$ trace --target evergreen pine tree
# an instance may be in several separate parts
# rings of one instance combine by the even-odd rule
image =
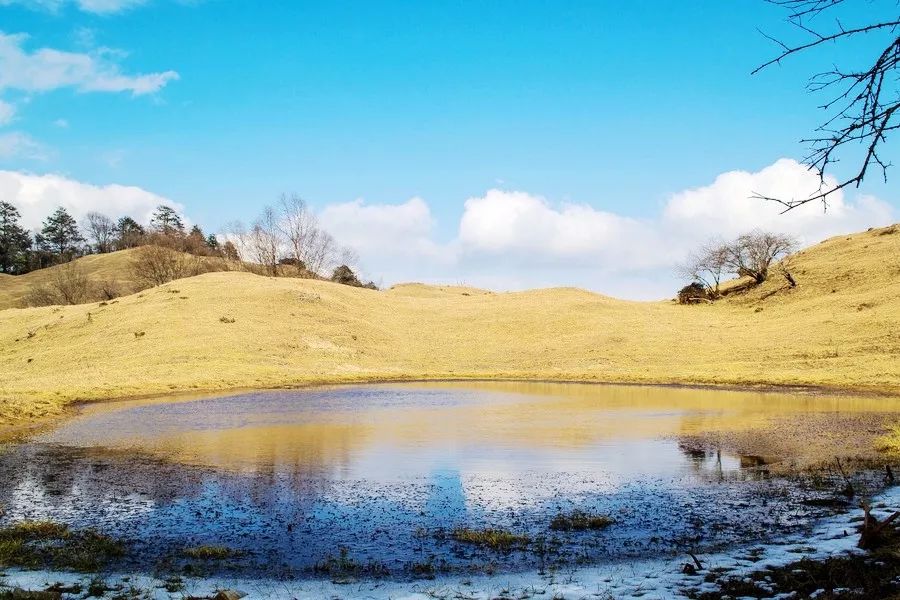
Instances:
[[[11,204],[0,200],[0,272],[15,274],[21,273],[27,270],[28,255],[32,242],[30,234],[19,224],[20,212]]]
[[[44,250],[52,254],[58,262],[64,262],[70,260],[79,253],[80,246],[84,241],[76,221],[63,207],[59,207],[56,211],[47,218],[43,223],[40,240]]]
[[[159,205],[151,218],[150,225],[155,231],[164,235],[179,235],[184,233],[184,226],[181,218],[173,208],[165,205]]]

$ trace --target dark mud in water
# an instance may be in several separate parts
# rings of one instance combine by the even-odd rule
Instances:
[[[678,439],[709,430],[759,427],[769,418],[803,417],[815,399],[732,392],[578,386],[459,386],[372,386],[258,394],[184,402],[141,402],[92,408],[55,432],[0,452],[0,526],[24,519],[46,519],[99,530],[129,543],[124,568],[151,570],[233,571],[252,576],[427,575],[442,572],[496,572],[718,549],[740,543],[762,542],[802,530],[833,508],[805,500],[832,497],[842,483],[836,478],[771,476],[761,460],[680,444]],[[509,551],[490,550],[452,540],[453,529],[503,529],[530,539]],[[599,531],[570,532],[550,530],[553,517],[576,509],[611,516],[615,523]],[[225,546],[238,554],[215,562],[185,558],[181,550],[202,545]]]

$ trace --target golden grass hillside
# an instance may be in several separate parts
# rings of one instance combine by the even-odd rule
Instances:
[[[382,292],[311,280],[263,277],[243,272],[211,273],[174,282],[104,304],[0,310],[0,419],[22,421],[58,413],[71,401],[182,391],[284,386],[321,382],[456,378],[523,378],[623,382],[808,385],[899,393],[900,389],[900,228],[894,227],[830,239],[793,257],[790,266],[800,285],[792,290],[777,276],[756,290],[711,305],[683,306],[668,302],[630,302],[566,288],[498,294],[469,288],[402,285]]]
[[[51,287],[58,271],[74,267],[87,278],[91,284],[103,283],[123,294],[129,294],[147,287],[146,283],[135,281],[132,266],[142,249],[134,248],[110,253],[84,256],[64,265],[58,265],[16,276],[0,273],[0,310],[27,306],[27,298],[30,291],[39,287]],[[197,268],[210,271],[224,270],[225,264],[220,258],[182,255],[197,263]]]
[[[134,250],[125,250],[107,254],[86,256],[73,261],[92,282],[111,281],[123,288],[128,288],[132,283],[130,272],[130,265],[133,258]],[[30,272],[23,275],[13,276],[6,274],[0,274],[0,310],[8,308],[21,307],[30,289],[36,286],[45,286],[49,284],[53,277],[54,272],[64,267],[60,265]]]

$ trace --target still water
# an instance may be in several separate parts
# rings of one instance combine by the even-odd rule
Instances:
[[[714,441],[760,435],[777,425],[790,431],[821,420],[866,415],[862,427],[891,413],[893,402],[886,400],[656,387],[496,382],[351,386],[199,398],[174,398],[92,405],[56,429],[0,453],[0,505],[6,508],[0,523],[24,519],[50,519],[98,529],[124,539],[136,550],[128,560],[147,570],[178,562],[181,548],[209,543],[242,551],[242,559],[227,566],[252,573],[310,576],[331,557],[343,556],[401,577],[423,563],[456,572],[512,569],[613,560],[758,542],[801,530],[826,511],[803,501],[829,493],[828,484],[772,474],[771,464],[810,460],[812,454],[833,451],[801,439],[777,446],[781,456],[743,456]],[[459,527],[504,529],[540,542],[514,552],[497,552],[455,542],[448,533]],[[611,516],[615,523],[600,532],[556,532],[547,528],[552,516],[578,509]]]

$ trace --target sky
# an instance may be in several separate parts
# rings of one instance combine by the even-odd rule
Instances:
[[[404,281],[463,284],[502,290],[572,285],[629,299],[669,298],[680,285],[672,269],[690,249],[715,236],[730,237],[757,227],[792,233],[808,245],[830,236],[900,220],[897,182],[870,177],[861,188],[834,195],[827,212],[814,205],[781,216],[776,206],[750,197],[754,191],[799,198],[817,187],[818,176],[801,165],[807,147],[799,142],[822,121],[821,98],[806,92],[806,77],[832,64],[861,65],[878,45],[878,37],[800,57],[751,76],[751,70],[778,50],[762,33],[798,40],[781,9],[761,0],[703,1],[408,1],[258,2],[227,0],[0,0],[0,199],[15,203],[32,229],[59,204],[81,217],[92,210],[146,220],[155,204],[170,203],[209,232],[222,232],[235,220],[247,222],[285,192],[305,197],[337,241],[356,250],[363,275],[385,286]],[[861,0],[841,17],[851,24],[897,4]],[[853,166],[849,160],[828,177],[845,177]]]

